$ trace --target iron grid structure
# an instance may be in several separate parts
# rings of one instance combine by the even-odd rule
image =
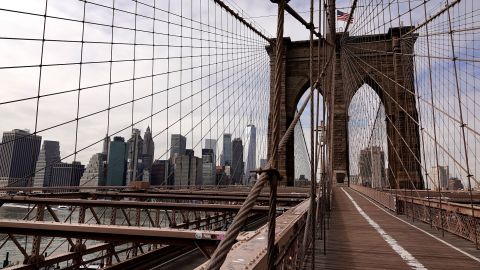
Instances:
[[[160,0],[63,1],[45,0],[26,3],[5,0],[0,6],[0,78],[3,86],[0,98],[0,130],[5,132],[0,147],[0,213],[11,206],[22,210],[14,216],[0,218],[0,249],[12,252],[20,263],[14,269],[36,269],[47,266],[74,269],[96,263],[107,269],[151,269],[197,251],[203,255],[197,269],[314,269],[321,250],[325,255],[329,223],[333,190],[338,186],[356,204],[343,186],[347,186],[394,212],[473,242],[477,249],[480,234],[478,181],[477,64],[476,45],[480,4],[473,0],[397,0],[309,1],[308,21],[286,0],[272,1],[277,7],[275,40],[230,3],[219,0],[180,1]],[[215,146],[209,173],[215,174],[215,184],[202,182],[205,165],[196,155],[206,159],[212,149],[202,149],[204,140],[222,146],[226,134],[230,134],[237,147],[248,140],[245,127],[253,123],[256,127],[256,172],[245,172],[241,151],[233,151],[229,165],[224,156],[229,152]],[[293,41],[284,35],[286,12],[309,34],[309,40]],[[162,182],[149,186],[154,161],[165,162]],[[103,169],[78,183],[83,164],[90,158],[91,166]],[[188,181],[174,182],[188,156]],[[292,187],[298,174],[307,175],[306,187]],[[113,141],[127,148],[119,149],[121,162],[114,163]],[[256,176],[249,187],[239,186],[245,173]],[[119,170],[124,176],[101,181],[101,174],[112,175]],[[38,177],[50,180],[35,185]]]

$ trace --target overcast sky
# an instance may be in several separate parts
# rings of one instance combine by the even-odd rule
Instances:
[[[264,51],[265,42],[243,28],[211,1],[156,0],[155,25],[149,17],[153,17],[152,0],[143,0],[137,6],[137,20],[135,20],[135,2],[130,0],[115,0],[115,7],[125,12],[115,12],[112,50],[112,1],[94,0],[84,2],[76,0],[49,0],[42,59],[42,42],[45,5],[45,0],[0,1],[0,91],[0,132],[17,128],[36,129],[44,139],[60,141],[61,155],[68,161],[73,160],[75,145],[79,152],[76,158],[86,164],[92,154],[101,151],[101,140],[107,133],[129,138],[132,126],[143,131],[150,125],[155,137],[155,158],[167,158],[170,134],[181,133],[187,136],[187,145],[199,155],[204,138],[221,139],[223,132],[244,139],[245,126],[251,122],[257,126],[257,152],[259,157],[266,157],[266,133],[269,98],[269,74],[268,57]],[[426,20],[422,8],[416,8],[408,14],[408,0],[382,10],[381,1],[374,1],[377,8],[365,7],[370,1],[359,1],[350,32],[350,36],[380,33],[392,26],[418,24]],[[265,0],[227,0],[226,3],[260,28],[270,37],[275,37],[277,5]],[[442,90],[434,93],[434,101],[456,120],[459,116],[456,104],[452,61],[439,60],[431,62],[434,79],[434,88]],[[447,158],[440,162],[451,165],[454,175],[464,175],[461,164],[464,160],[460,147],[459,129],[448,129],[452,125],[458,127],[458,123],[439,113],[437,121],[440,125],[440,140]],[[460,91],[464,93],[465,121],[471,129],[477,130],[478,122],[475,110],[479,104],[475,97],[477,68],[467,61],[457,67],[463,79]],[[452,10],[453,28],[463,29],[465,24],[476,25],[474,18],[479,12],[478,1],[463,1]],[[428,107],[429,91],[427,62],[425,57],[417,57],[417,87],[421,96],[419,108],[429,115]],[[476,32],[455,33],[456,56],[476,60],[475,49]],[[452,55],[447,34],[439,34],[430,40],[431,55],[448,58]],[[295,40],[309,39],[308,30],[287,14],[285,18],[285,35]],[[476,173],[479,169],[477,136],[467,132],[472,167]],[[364,146],[371,131],[372,112],[364,112],[368,121],[359,121]],[[309,1],[290,1],[290,5],[308,21]],[[447,30],[447,18],[444,14],[431,24],[431,31],[443,32]],[[426,55],[425,28],[421,28],[415,49],[418,54]],[[445,0],[428,1],[427,17],[436,14],[444,6]],[[335,1],[344,12],[349,12],[350,0]],[[308,113],[301,117],[305,133],[310,134]],[[393,19],[387,23],[378,23],[380,16],[391,15]],[[430,142],[425,153],[430,157],[434,145]],[[363,102],[379,103],[376,98],[362,98]],[[315,7],[315,25],[318,25],[318,3]],[[424,119],[426,130],[432,131],[431,123]],[[336,27],[340,32],[346,25],[340,21]],[[120,61],[136,58],[134,81],[133,61]],[[217,146],[217,158],[221,157],[221,146]],[[37,94],[41,95],[37,116]],[[92,63],[82,65],[81,75],[79,61]],[[82,25],[84,6],[86,25]],[[433,163],[431,157],[426,166],[430,168]],[[40,83],[40,60],[43,65]],[[81,48],[82,31],[85,44]],[[152,50],[153,37],[157,46]],[[108,103],[113,109],[107,114]],[[128,102],[135,98],[134,107]],[[77,129],[77,112],[80,119]],[[131,45],[134,41],[138,44],[135,48]],[[115,83],[109,88],[109,80]],[[309,135],[305,138],[309,146]],[[110,58],[116,62],[110,65]]]

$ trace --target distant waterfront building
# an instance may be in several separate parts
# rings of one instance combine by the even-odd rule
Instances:
[[[110,136],[107,135],[109,134],[107,134],[104,139],[103,143],[103,147],[102,152],[104,155],[108,155],[108,151],[110,143]]]
[[[438,166],[438,171],[436,166],[433,166],[431,170],[429,179],[427,179],[431,182],[429,184],[429,188],[432,190],[437,190],[439,182],[440,182],[440,189],[447,189],[448,187],[449,171],[449,167],[447,166]]]
[[[246,134],[245,151],[246,157],[245,176],[245,180],[246,178],[245,184],[248,184],[251,180],[255,180],[256,178],[256,173],[251,173],[251,171],[255,171],[256,169],[256,128],[253,124],[249,124],[246,129]]]
[[[260,166],[261,168],[265,168],[267,164],[268,160],[266,159],[260,159]]]
[[[107,159],[107,155],[103,153],[95,153],[90,159],[88,163],[81,179],[80,180],[80,186],[86,186],[84,187],[93,186],[106,186],[106,175]]]
[[[151,185],[167,185],[169,172],[169,161],[167,160],[156,160],[152,165],[150,178],[151,180]]]
[[[176,156],[175,160],[174,169],[174,185],[179,186],[187,186],[202,185],[202,159],[194,156],[194,151],[191,149],[186,149],[185,155],[180,155]]]
[[[191,170],[190,175],[190,185],[193,186],[199,186],[203,185],[203,174],[202,176],[203,170],[203,165],[202,158],[194,157],[193,157],[191,162],[190,169]]]
[[[232,163],[232,143],[231,134],[227,134],[227,133],[223,135],[223,151],[221,157],[221,164],[222,166],[231,165]]]
[[[216,185],[229,185],[230,183],[230,176],[228,175],[227,174],[225,169],[228,168],[228,169],[231,167],[227,166],[216,166]]]
[[[217,140],[213,139],[205,139],[205,149],[212,149],[213,151],[214,156],[213,163],[216,164],[217,152]]]
[[[175,155],[185,155],[186,153],[186,137],[185,137],[180,134],[172,134],[171,137],[170,153],[170,157],[174,159]]]
[[[33,178],[37,160],[40,151],[41,141],[41,136],[31,134],[28,130],[13,129],[15,130],[3,133],[2,143],[0,145],[0,186],[23,187],[32,186]]]
[[[189,169],[190,161],[190,157],[186,155],[178,155],[175,157],[174,168],[174,181],[173,185],[178,186],[187,186],[189,181],[189,175],[190,171]]]
[[[154,160],[154,155],[155,149],[151,131],[149,126],[147,128],[144,134],[143,149],[143,153],[142,155],[144,170],[150,171],[152,167]]]
[[[133,181],[141,181],[141,177],[143,170],[142,156],[143,150],[143,140],[140,133],[140,129],[133,129],[131,137],[127,142],[128,155],[127,156],[127,170],[126,185]]]
[[[379,146],[372,146],[361,150],[358,163],[359,173],[360,182],[364,185],[369,186],[373,188],[382,188],[386,187],[385,161],[385,157],[384,153]]]
[[[52,166],[51,174],[50,187],[76,186],[79,186],[80,180],[82,176],[85,169],[84,165],[79,162],[74,162],[70,163],[57,163]]]
[[[306,175],[301,174],[298,179],[295,179],[294,186],[297,187],[305,187],[310,186],[310,181],[304,176]]]
[[[463,190],[464,188],[463,184],[462,184],[461,180],[455,177],[448,179],[448,190]]]
[[[116,136],[110,143],[109,151],[108,155],[107,176],[106,186],[125,186],[126,167],[127,145],[123,137]]]
[[[202,177],[203,185],[216,185],[216,169],[214,155],[214,150],[212,149],[202,149]]]
[[[53,141],[45,140],[40,151],[37,161],[35,170],[35,174],[33,184],[34,187],[47,187],[50,185],[51,173],[52,164],[60,162],[60,146],[58,141]]]
[[[84,187],[93,186],[106,186],[107,159],[110,143],[110,136],[106,135],[103,142],[102,152],[100,153],[93,154],[89,161],[87,165],[80,181],[80,186],[86,186]]]
[[[242,181],[244,173],[244,169],[243,150],[244,152],[242,140],[239,138],[235,138],[232,143],[232,150],[233,154],[232,158],[231,175],[232,184],[242,184]]]

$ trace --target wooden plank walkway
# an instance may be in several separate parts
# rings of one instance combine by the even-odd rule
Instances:
[[[480,269],[480,251],[476,250],[472,243],[447,233],[444,238],[437,237],[453,246],[445,244],[424,232],[411,226],[404,218],[390,214],[352,189],[336,187],[333,191],[333,199],[329,230],[327,232],[327,246],[326,255],[323,254],[323,240],[316,240],[315,269],[476,269]],[[418,222],[412,224],[436,236],[441,235],[434,231],[426,224]],[[307,256],[304,269],[311,269],[311,256]]]

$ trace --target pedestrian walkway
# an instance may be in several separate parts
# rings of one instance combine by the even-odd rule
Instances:
[[[443,238],[426,224],[419,222],[413,223],[384,209],[357,192],[347,187],[335,187],[333,191],[332,209],[326,241],[326,255],[324,255],[323,240],[316,240],[315,269],[476,269],[480,269],[480,251],[476,250],[472,243],[458,237],[448,234]],[[308,256],[305,269],[311,269],[311,256]]]

